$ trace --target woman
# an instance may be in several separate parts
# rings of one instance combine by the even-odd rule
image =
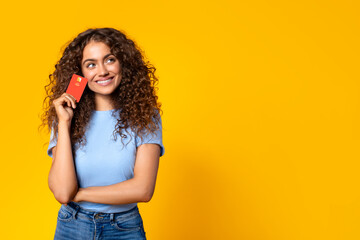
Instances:
[[[43,121],[51,130],[51,136],[47,154],[53,158],[48,180],[49,186],[55,197],[62,205],[59,211],[55,235],[55,239],[146,239],[142,219],[137,206],[137,202],[148,202],[152,197],[155,187],[159,158],[165,153],[162,139],[161,104],[157,102],[155,68],[143,60],[144,58],[138,47],[120,31],[110,28],[88,30],[79,34],[65,49],[60,61],[56,64],[54,73],[49,76],[50,84],[46,87],[48,102],[47,110],[43,117]],[[87,85],[79,102],[65,91],[74,73],[88,79]]]

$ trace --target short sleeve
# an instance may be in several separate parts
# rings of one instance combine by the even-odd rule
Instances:
[[[48,156],[52,157],[51,158],[53,157],[52,152],[52,148],[56,146],[57,142],[57,138],[58,137],[54,138],[54,131],[52,127],[51,133],[50,140],[47,151]]]
[[[142,136],[143,140],[142,142],[140,136],[136,136],[136,147],[137,147],[143,144],[150,143],[154,143],[159,145],[160,147],[160,157],[164,155],[165,151],[164,144],[163,146],[162,131],[162,121],[160,116],[160,120],[158,123],[158,127],[160,128],[153,133],[147,133]]]

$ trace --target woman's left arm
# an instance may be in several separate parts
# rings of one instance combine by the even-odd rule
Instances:
[[[134,169],[134,177],[128,180],[118,183],[106,186],[80,188],[72,201],[77,202],[84,201],[107,204],[126,204],[138,202],[149,202],[151,199],[154,193],[160,155],[160,145],[148,143],[140,145],[137,149],[136,158]]]

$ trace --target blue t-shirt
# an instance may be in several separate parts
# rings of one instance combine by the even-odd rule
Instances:
[[[163,156],[165,151],[162,141],[162,123],[160,117],[159,130],[155,132],[156,135],[151,134],[143,135],[143,140],[128,128],[128,134],[126,131],[122,132],[128,136],[122,140],[118,133],[116,142],[113,136],[113,134],[117,120],[111,115],[116,109],[105,111],[93,111],[90,118],[89,127],[85,134],[87,142],[84,147],[78,147],[78,144],[75,145],[74,160],[79,188],[85,188],[95,186],[105,186],[117,183],[133,178],[136,154],[136,148],[142,144],[149,143],[156,143],[161,147],[160,156]],[[108,213],[120,212],[128,210],[136,206],[137,203],[116,205],[96,203],[83,201],[78,203],[82,208],[94,211]],[[52,158],[52,148],[57,144],[57,137],[51,141],[55,132],[51,131],[50,142],[47,151],[48,155]]]

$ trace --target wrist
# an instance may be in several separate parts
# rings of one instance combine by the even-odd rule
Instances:
[[[70,129],[71,123],[72,122],[64,121],[59,121],[58,126],[59,128],[63,128]]]
[[[85,201],[84,195],[85,191],[86,188],[79,188],[79,189],[73,200],[74,202],[78,202]]]

